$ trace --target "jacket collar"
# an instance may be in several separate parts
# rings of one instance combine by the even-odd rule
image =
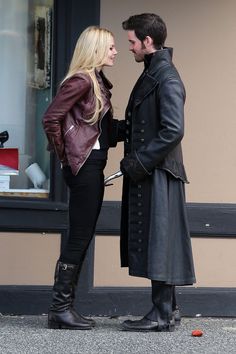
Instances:
[[[113,85],[112,84],[106,77],[102,70],[99,73],[99,71],[95,69],[95,71],[98,82],[101,82],[102,81],[104,85],[108,90],[112,89]]]

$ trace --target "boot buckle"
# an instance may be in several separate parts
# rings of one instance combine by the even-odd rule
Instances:
[[[67,264],[63,264],[62,266],[62,270],[65,270],[63,271],[67,270],[68,266]]]

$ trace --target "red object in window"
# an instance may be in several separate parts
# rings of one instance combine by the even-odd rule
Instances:
[[[5,175],[18,174],[19,172],[19,153],[18,148],[0,148],[0,175]]]

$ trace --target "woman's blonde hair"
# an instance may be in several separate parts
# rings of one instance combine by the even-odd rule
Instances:
[[[77,41],[73,55],[68,72],[64,79],[63,79],[62,83],[69,78],[80,71],[89,75],[92,81],[94,87],[95,101],[95,109],[93,113],[92,117],[85,117],[86,121],[90,124],[94,124],[98,121],[100,113],[103,108],[103,102],[99,85],[96,76],[95,69],[100,67],[104,65],[113,36],[112,32],[106,29],[94,26],[90,26],[83,31]]]

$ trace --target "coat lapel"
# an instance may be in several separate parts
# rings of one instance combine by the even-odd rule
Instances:
[[[135,106],[139,105],[146,96],[152,91],[153,91],[158,84],[158,81],[153,77],[148,74],[146,74],[141,82],[136,88],[135,93],[134,106]]]

